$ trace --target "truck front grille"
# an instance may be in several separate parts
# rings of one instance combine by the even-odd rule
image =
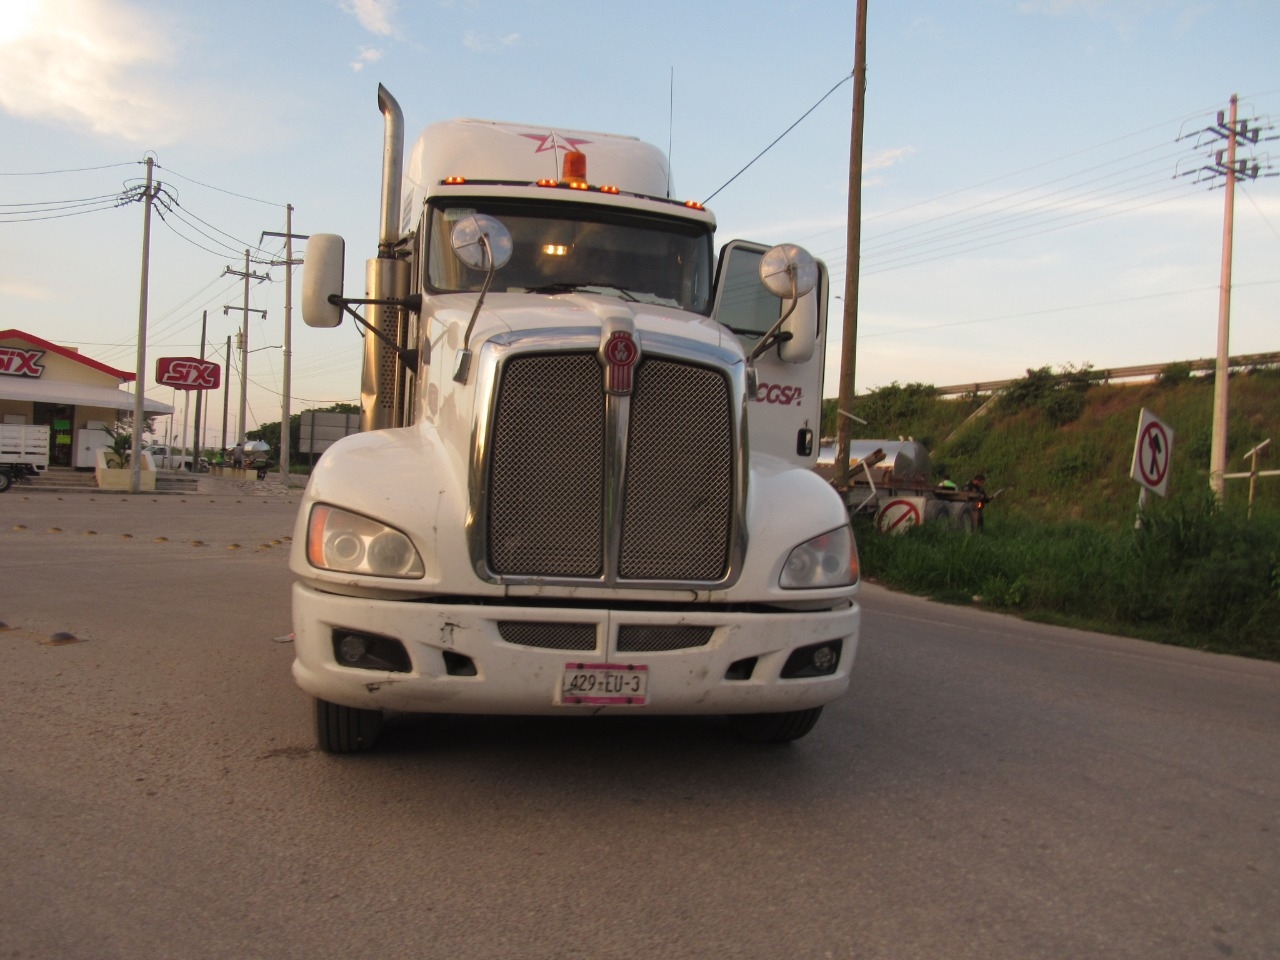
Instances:
[[[632,403],[622,541],[619,571],[623,579],[714,581],[725,575],[728,554],[733,500],[733,464],[732,419],[725,378],[710,368],[652,359],[640,364]]]
[[[560,623],[540,621],[499,621],[497,625],[501,638],[510,644],[546,649],[573,651],[593,651],[597,647],[595,623]]]
[[[497,574],[566,577],[597,577],[602,573],[605,417],[602,369],[593,354],[559,354],[516,358],[505,367],[494,428],[488,516],[489,566]]]
[[[491,435],[486,529],[487,566],[498,576],[600,579],[613,568],[619,581],[642,580],[716,582],[727,576],[733,531],[735,448],[732,390],[727,376],[712,367],[647,354],[636,368],[621,482],[605,469],[609,430],[602,368],[594,352],[516,355],[503,366]],[[606,533],[621,517],[619,556],[605,558]]]
[[[711,638],[714,629],[709,626],[670,626],[639,624],[622,625],[618,631],[616,649],[619,653],[668,651],[706,646]]]

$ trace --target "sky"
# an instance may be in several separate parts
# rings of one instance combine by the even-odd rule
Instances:
[[[156,357],[198,354],[203,315],[213,358],[248,317],[248,426],[280,420],[285,308],[284,245],[287,204],[294,234],[339,233],[347,239],[347,293],[363,291],[364,260],[376,254],[383,124],[375,93],[382,82],[404,108],[407,146],[427,123],[463,116],[635,135],[670,153],[676,196],[705,200],[718,219],[717,241],[798,242],[829,265],[831,290],[826,396],[837,394],[845,277],[856,8],[855,0],[652,0],[635,5],[559,0],[0,0],[0,329],[16,327],[128,371],[136,367],[142,275],[144,158],[152,156],[167,206],[153,218],[149,244],[146,354],[150,384]],[[1225,141],[1209,132],[1234,95],[1261,142],[1239,154],[1259,162],[1259,175],[1235,188],[1230,353],[1280,351],[1280,177],[1280,96],[1280,5],[1273,0],[869,0],[856,369],[858,393],[895,383],[957,384],[1018,377],[1040,366],[1108,368],[1213,357],[1216,350],[1226,190],[1206,169]],[[361,341],[353,325],[313,331],[292,311],[291,411],[358,400]],[[246,315],[241,277],[248,248],[254,273]],[[182,407],[171,389],[149,387],[148,396]],[[233,373],[230,418],[234,436],[240,383]],[[205,441],[218,441],[217,413]]]

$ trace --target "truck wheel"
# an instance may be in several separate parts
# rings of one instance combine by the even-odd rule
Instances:
[[[730,728],[742,739],[752,743],[773,744],[790,742],[801,738],[810,732],[816,724],[822,712],[822,706],[809,709],[788,712],[732,715],[728,717]]]
[[[330,753],[348,753],[363,752],[372,749],[382,724],[383,714],[379,711],[348,707],[316,699],[316,730],[318,743],[321,749]]]
[[[952,516],[952,521],[956,530],[965,534],[970,534],[974,533],[977,525],[972,507],[967,504],[965,504],[956,509]]]
[[[11,485],[11,478],[7,471],[0,471],[0,493],[7,491]]]

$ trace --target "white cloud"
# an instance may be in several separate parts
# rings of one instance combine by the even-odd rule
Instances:
[[[362,71],[366,65],[374,63],[381,59],[385,53],[381,50],[362,46],[356,60],[351,63],[352,71],[357,72]]]
[[[908,146],[882,150],[868,158],[864,157],[863,164],[864,171],[874,169],[886,169],[894,166],[916,152],[914,147]]]
[[[394,0],[341,0],[341,7],[344,11],[353,15],[365,30],[379,36],[392,36],[395,32],[392,20],[397,8]]]
[[[147,67],[170,62],[177,45],[154,15],[145,15],[121,0],[11,0],[0,24],[0,109],[19,117],[38,120],[52,119],[108,136],[156,145],[176,139],[180,131],[180,114],[155,94],[155,85],[141,74]]]
[[[32,284],[18,280],[12,280],[0,279],[0,296],[35,301],[43,301],[51,299],[51,291],[45,286]]]
[[[519,33],[513,33],[498,37],[491,37],[468,30],[463,37],[463,44],[466,49],[480,53],[491,53],[519,45],[522,39]]]

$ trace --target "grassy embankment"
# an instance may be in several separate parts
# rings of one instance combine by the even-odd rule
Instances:
[[[951,602],[978,603],[1033,619],[1223,652],[1280,660],[1280,477],[1259,479],[1252,520],[1246,517],[1249,480],[1228,480],[1224,507],[1215,507],[1207,485],[1212,415],[1212,381],[1171,369],[1160,383],[1131,386],[1096,384],[1085,370],[1058,381],[1043,371],[1032,372],[995,402],[982,398],[939,399],[925,385],[894,385],[858,399],[857,413],[873,425],[862,430],[866,437],[913,436],[931,450],[935,468],[962,482],[976,472],[986,473],[988,492],[1001,491],[986,511],[985,532],[970,538],[940,526],[925,525],[903,536],[883,537],[859,520],[858,537],[865,575],[893,587]],[[1259,469],[1276,469],[1280,462],[1280,371],[1266,368],[1231,378],[1228,472],[1248,471],[1242,453],[1269,437],[1275,438]],[[1129,476],[1139,412],[1145,406],[1175,430],[1168,499],[1151,496],[1140,528],[1135,529],[1139,487]]]

